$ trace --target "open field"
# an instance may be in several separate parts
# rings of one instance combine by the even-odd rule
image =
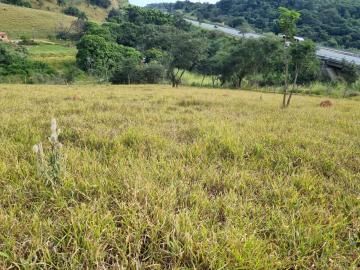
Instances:
[[[286,110],[280,109],[281,95],[237,91],[188,88],[172,89],[166,86],[111,86],[105,85],[59,86],[0,85],[0,269],[10,267],[25,269],[53,268],[58,269],[320,269],[358,269],[360,249],[360,111],[359,100],[334,100],[334,107],[319,108],[320,98],[295,96],[291,107]],[[56,117],[61,133],[59,139],[62,144],[65,169],[60,181],[53,186],[46,185],[44,179],[37,174],[35,154],[31,151],[34,144],[43,141],[47,153],[50,117]]]
[[[77,51],[75,46],[68,46],[57,44],[38,44],[40,45],[28,46],[27,45],[28,50],[31,55],[41,56],[43,55],[47,56],[48,55],[65,56],[69,55],[74,57],[75,59],[76,51]]]
[[[64,26],[68,27],[76,18],[59,13],[52,12],[33,9],[4,4],[0,3],[0,31],[4,31],[8,33],[9,37],[12,39],[17,39],[24,35],[31,38],[33,37],[38,38],[47,38],[50,36],[56,36],[56,31],[60,26]]]
[[[75,46],[68,46],[57,44],[52,45],[50,44],[40,44],[35,46],[27,46],[28,51],[31,59],[43,62],[48,64],[58,71],[62,71],[67,68],[68,65],[74,66],[76,61],[76,55],[77,51]]]

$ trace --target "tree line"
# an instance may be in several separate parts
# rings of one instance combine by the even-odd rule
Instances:
[[[283,65],[283,54],[284,48],[282,40],[274,36],[265,37],[260,39],[236,39],[219,33],[204,31],[191,26],[179,16],[165,14],[159,11],[131,6],[120,10],[112,10],[109,14],[107,22],[101,25],[91,22],[86,22],[83,36],[77,46],[78,50],[77,61],[80,68],[87,72],[101,77],[115,83],[143,83],[148,82],[155,83],[162,79],[168,79],[175,88],[181,83],[185,71],[196,73],[203,76],[208,76],[212,78],[213,83],[239,88],[245,79],[254,80],[260,85],[281,85],[284,80]],[[298,67],[296,54],[302,50],[306,55],[306,62],[302,66],[302,72],[297,75],[297,83],[307,83],[320,78],[320,66],[315,54],[317,47],[310,41],[305,42],[296,44],[290,52],[289,76],[294,76]]]
[[[93,22],[85,22],[81,39],[78,44],[77,64],[84,71],[99,77],[103,80],[121,84],[140,83],[157,83],[167,80],[176,88],[181,83],[185,72],[192,72],[211,79],[213,86],[217,85],[238,88],[242,87],[244,81],[256,84],[260,86],[284,86],[284,107],[289,106],[292,94],[297,91],[298,84],[308,84],[317,80],[326,80],[321,71],[321,66],[316,54],[316,46],[312,41],[296,42],[294,38],[297,29],[296,25],[302,15],[296,11],[281,7],[279,11],[278,26],[284,34],[285,40],[272,34],[258,39],[233,38],[217,32],[205,31],[190,25],[179,15],[165,14],[158,10],[130,6],[123,9],[110,11],[107,22],[100,25]]]

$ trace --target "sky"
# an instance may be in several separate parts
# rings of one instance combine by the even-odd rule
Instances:
[[[176,0],[129,0],[129,3],[135,5],[142,6],[146,6],[147,4],[154,3],[159,3],[166,2],[164,3],[172,2],[176,2]],[[190,0],[193,2],[205,2],[214,3],[218,1],[219,0],[199,0],[201,1],[195,0]]]

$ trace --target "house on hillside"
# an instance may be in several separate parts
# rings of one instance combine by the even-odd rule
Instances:
[[[0,32],[0,42],[9,42],[10,41],[6,33],[4,32]]]

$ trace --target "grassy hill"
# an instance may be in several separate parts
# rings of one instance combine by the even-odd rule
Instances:
[[[86,4],[85,0],[68,0],[65,7],[69,6],[73,6],[85,12],[88,17],[89,18],[96,21],[102,21],[106,18],[108,13],[111,8],[117,8],[128,3],[128,0],[111,0],[112,4],[108,9],[105,9],[97,6],[91,5]],[[57,0],[28,0],[31,4],[33,8],[38,9],[61,13],[64,8],[57,5]]]
[[[60,7],[56,4],[56,0],[41,1],[35,0],[29,0],[33,8],[26,8],[0,3],[0,31],[6,31],[10,36],[10,38],[18,38],[22,35],[38,38],[46,38],[50,35],[54,36],[56,29],[60,26],[68,26],[76,19],[73,17],[64,15],[62,12],[65,7]],[[74,6],[85,12],[90,20],[103,21],[107,16],[109,10],[113,7],[118,7],[127,4],[127,0],[112,0],[112,6],[106,9],[91,5],[87,5],[85,1],[77,0],[71,0],[67,2],[66,6]]]
[[[360,114],[359,100],[333,100],[334,107],[319,108],[320,98],[295,96],[291,107],[286,110],[280,109],[281,95],[224,90],[186,88],[172,89],[167,86],[119,86],[97,85],[78,86],[2,85],[0,92],[0,268],[111,269],[357,269],[360,250],[359,244]],[[47,185],[43,176],[37,172],[36,158],[32,150],[33,144],[43,141],[46,155],[49,151],[50,120],[56,116],[60,130],[64,170],[59,181],[52,186]]]
[[[65,26],[69,26],[76,19],[73,17],[64,15],[64,14],[52,12],[33,9],[4,4],[0,3],[0,10],[1,14],[0,19],[0,31],[6,31],[10,37],[10,38],[14,39],[18,38],[23,35],[30,37],[41,38],[47,38],[49,35],[54,36],[57,28],[62,25]]]

